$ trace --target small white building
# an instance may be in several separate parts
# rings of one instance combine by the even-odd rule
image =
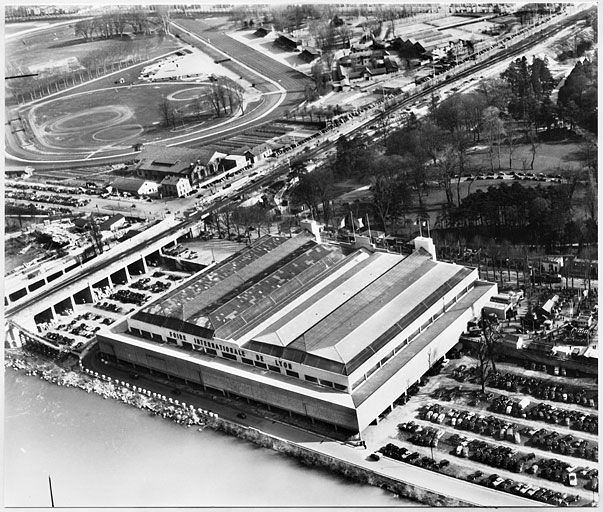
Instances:
[[[507,313],[511,308],[511,304],[506,304],[495,302],[487,302],[483,308],[483,314],[494,314],[500,320],[505,320]]]
[[[189,180],[183,177],[171,176],[166,176],[161,182],[161,191],[163,196],[182,197],[186,197],[192,192],[192,188]]]
[[[155,196],[158,194],[159,186],[158,182],[136,178],[121,177],[111,182],[110,187],[119,193],[126,193],[137,196]]]
[[[100,231],[115,231],[122,227],[126,224],[126,220],[124,216],[120,214],[117,214],[110,217],[106,220],[102,222],[99,226]]]
[[[541,271],[547,273],[560,273],[564,265],[564,260],[563,256],[549,256],[541,261]]]

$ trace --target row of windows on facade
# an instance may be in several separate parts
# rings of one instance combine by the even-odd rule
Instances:
[[[200,350],[209,355],[222,357],[229,360],[238,361],[237,355],[241,357],[241,362],[250,365],[282,374],[281,367],[285,369],[285,375],[299,379],[303,378],[306,381],[344,391],[347,390],[347,386],[311,376],[307,375],[300,376],[298,372],[293,371],[290,363],[274,359],[274,365],[265,363],[263,355],[255,354],[255,361],[246,357],[247,353],[243,350],[225,346],[220,344],[204,340],[197,338],[193,338],[200,347],[196,348],[195,344],[191,344],[192,350]],[[148,339],[153,339],[159,341],[163,341],[163,336],[134,328],[130,328],[130,333]],[[169,332],[169,334],[176,337],[167,337],[167,341],[173,344],[177,344],[176,338],[186,341],[186,337],[178,333]]]
[[[461,297],[467,293],[474,287],[474,283],[472,283],[452,299],[446,305],[430,318],[418,329],[405,339],[388,354],[384,358],[379,361],[356,381],[352,386],[352,390],[356,389],[365,382],[380,368],[404,347],[413,340],[430,325],[443,315],[447,308],[458,301]]]

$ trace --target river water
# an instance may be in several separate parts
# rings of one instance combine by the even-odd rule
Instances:
[[[223,506],[417,506],[414,502],[402,500],[377,488],[350,482],[320,469],[305,467],[293,459],[224,434],[208,430],[200,432],[195,428],[188,429],[135,408],[75,389],[62,387],[6,369],[5,374],[4,505],[8,507],[45,507],[50,505],[48,475],[52,477],[55,505],[72,507]]]

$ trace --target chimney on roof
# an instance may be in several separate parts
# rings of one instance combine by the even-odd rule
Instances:
[[[190,164],[190,168],[194,168],[195,165],[192,161]]]
[[[427,251],[431,255],[433,260],[437,262],[436,252],[434,244],[432,238],[419,236],[413,240],[414,244],[415,250],[422,248]]]
[[[197,159],[196,161],[197,165],[201,165],[201,163],[200,159]]]

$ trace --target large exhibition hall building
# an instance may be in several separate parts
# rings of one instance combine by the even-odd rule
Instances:
[[[337,244],[320,243],[307,232],[293,237],[266,236],[225,260],[199,272],[156,301],[142,307],[119,324],[98,334],[100,351],[107,358],[203,389],[240,397],[358,433],[394,405],[396,401],[457,343],[469,320],[481,316],[481,309],[497,291],[496,284],[478,280],[477,270],[435,260],[435,253],[421,247],[422,238],[411,255],[400,255],[360,248],[352,252]]]

